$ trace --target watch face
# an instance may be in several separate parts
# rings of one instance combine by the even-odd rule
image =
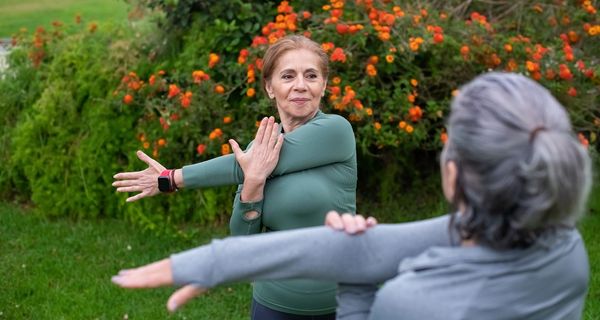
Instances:
[[[159,191],[164,192],[170,192],[171,190],[171,186],[169,177],[163,176],[159,176],[158,179],[158,185]]]

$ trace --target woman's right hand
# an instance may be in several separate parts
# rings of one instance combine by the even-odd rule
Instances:
[[[333,229],[338,230],[342,230],[349,234],[356,234],[361,233],[365,231],[369,228],[376,226],[378,222],[374,217],[369,217],[365,219],[362,215],[354,215],[347,213],[341,215],[335,211],[330,211],[326,216],[325,225]]]
[[[155,160],[151,158],[142,151],[137,151],[138,158],[148,164],[148,168],[142,171],[130,172],[124,172],[115,174],[114,177],[117,181],[113,182],[112,186],[117,187],[117,192],[140,192],[132,197],[127,198],[127,202],[135,201],[145,197],[153,196],[159,193],[158,186],[158,177],[166,168]]]
[[[261,122],[257,131],[255,138],[251,147],[247,152],[243,152],[236,141],[231,138],[229,141],[236,159],[243,171],[246,180],[260,181],[264,182],[269,176],[277,165],[279,158],[279,154],[284,140],[283,136],[280,132],[279,126],[275,122],[273,117],[264,118]]]

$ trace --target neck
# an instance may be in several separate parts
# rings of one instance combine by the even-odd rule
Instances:
[[[317,109],[315,112],[308,116],[304,118],[287,118],[284,116],[280,116],[281,120],[281,124],[283,127],[285,133],[289,133],[296,129],[297,128],[305,124],[311,119],[315,116],[318,111]]]

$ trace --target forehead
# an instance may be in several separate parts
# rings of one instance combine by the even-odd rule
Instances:
[[[313,69],[322,72],[320,65],[320,60],[319,56],[315,53],[307,49],[294,49],[286,52],[279,57],[275,70],[275,74],[281,72],[285,70],[292,70],[298,72],[302,72],[306,70]]]

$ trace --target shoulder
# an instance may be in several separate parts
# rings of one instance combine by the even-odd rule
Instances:
[[[349,133],[353,135],[353,130],[351,125],[349,121],[343,117],[339,115],[335,114],[329,114],[320,112],[311,122],[314,126],[322,127],[326,127],[328,129],[334,130],[338,132],[347,134]]]

